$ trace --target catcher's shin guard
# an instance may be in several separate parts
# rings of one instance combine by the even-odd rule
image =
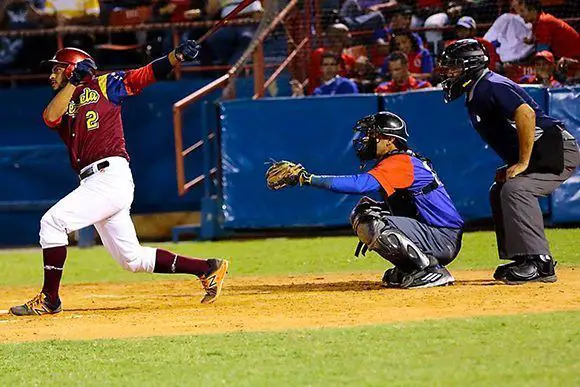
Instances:
[[[351,215],[351,224],[360,241],[369,249],[376,252],[394,265],[408,272],[425,269],[427,267],[436,265],[437,261],[433,258],[428,256],[399,230],[393,227],[384,220],[390,213],[382,208],[379,203],[365,197],[356,206]]]

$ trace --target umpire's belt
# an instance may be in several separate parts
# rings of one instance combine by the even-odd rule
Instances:
[[[110,165],[109,161],[105,160],[106,161],[97,162],[90,165],[81,172],[79,176],[80,180],[83,180],[100,171],[105,169],[106,168]]]

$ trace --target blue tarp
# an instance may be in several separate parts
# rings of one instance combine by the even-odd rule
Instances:
[[[341,195],[312,188],[304,189],[297,188],[274,192],[265,186],[264,174],[267,168],[266,162],[272,158],[278,160],[291,160],[302,163],[312,173],[349,174],[357,172],[359,163],[351,149],[353,124],[363,116],[377,111],[377,98],[373,96],[348,96],[339,98],[329,97],[315,97],[292,99],[241,100],[223,103],[221,112],[225,226],[229,228],[248,228],[343,225],[348,223],[348,216],[357,199],[353,196]]]
[[[42,215],[47,208],[75,188],[78,183],[77,178],[69,163],[65,148],[57,134],[43,124],[41,113],[54,94],[48,86],[13,89],[3,89],[0,93],[0,166],[0,224],[4,226],[0,235],[0,245],[36,244],[38,239],[38,224]],[[176,102],[212,80],[196,78],[170,82],[160,82],[145,89],[141,95],[126,99],[123,108],[123,117],[126,139],[136,186],[135,199],[132,209],[134,213],[145,213],[199,210],[204,187],[196,187],[183,197],[178,196],[176,181],[172,105]],[[202,131],[200,117],[202,102],[189,107],[184,114],[184,145],[189,146],[201,138]],[[187,178],[192,179],[203,172],[203,156],[200,151],[186,159]],[[253,78],[239,78],[237,86],[238,95],[245,96],[251,95]],[[283,96],[290,92],[286,76],[279,80],[278,90]],[[221,93],[217,92],[206,97],[206,101],[216,100]]]
[[[552,222],[557,223],[580,222],[580,171],[576,170],[575,174],[558,188],[551,196],[552,206]],[[549,114],[562,121],[565,125],[568,131],[574,135],[580,141],[580,88],[569,88],[565,89],[555,89],[549,91]]]
[[[384,108],[399,114],[408,121],[410,136],[410,146],[431,159],[462,216],[468,221],[492,217],[488,199],[488,190],[497,168],[503,163],[482,140],[470,124],[463,101],[445,104],[439,90],[388,95],[383,97],[370,95],[251,101],[246,100],[221,103],[221,113],[225,227],[230,228],[257,228],[338,225],[348,225],[348,214],[359,197],[327,192],[312,188],[270,192],[264,184],[265,162],[271,158],[301,162],[310,172],[321,174],[350,174],[359,172],[357,160],[352,149],[352,126],[361,117]],[[529,88],[530,93],[544,109],[548,98],[542,88]],[[544,213],[548,210],[548,200],[542,200]]]

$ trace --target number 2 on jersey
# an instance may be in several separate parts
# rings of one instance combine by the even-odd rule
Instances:
[[[99,126],[99,116],[97,112],[92,110],[86,112],[86,126],[88,131],[93,130],[98,128]]]

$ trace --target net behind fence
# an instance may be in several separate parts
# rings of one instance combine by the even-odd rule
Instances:
[[[334,51],[339,56],[340,74],[358,79],[365,79],[373,84],[390,78],[387,57],[395,51],[403,51],[407,56],[411,72],[436,84],[437,79],[433,72],[433,63],[445,46],[455,39],[476,36],[490,41],[489,49],[494,51],[494,69],[517,79],[532,72],[535,51],[531,9],[543,10],[563,19],[577,32],[580,25],[580,0],[479,0],[475,1],[411,0],[388,1],[376,0],[265,0],[252,3],[247,10],[207,41],[198,60],[183,67],[183,73],[201,73],[212,78],[233,68],[232,76],[249,75],[255,69],[268,75],[296,49],[286,70],[309,94],[320,82],[321,62],[324,51]],[[0,6],[0,75],[32,76],[39,71],[37,63],[56,49],[57,43],[80,46],[95,54],[104,69],[131,67],[142,64],[166,52],[183,39],[197,39],[207,31],[215,20],[225,15],[224,8],[235,6],[236,2],[220,2],[222,9],[212,16],[205,14],[206,2],[201,3],[197,13],[185,8],[181,10],[183,18],[176,14],[160,19],[159,7],[154,5],[135,7],[134,13],[128,5],[122,18],[119,10],[111,11],[111,2],[102,2],[101,15],[102,26],[61,26],[56,29],[28,20],[25,7],[13,5]],[[556,47],[548,47],[553,51],[555,63],[562,56]],[[575,72],[575,63],[566,68],[567,76]],[[570,38],[568,46],[580,45]]]

